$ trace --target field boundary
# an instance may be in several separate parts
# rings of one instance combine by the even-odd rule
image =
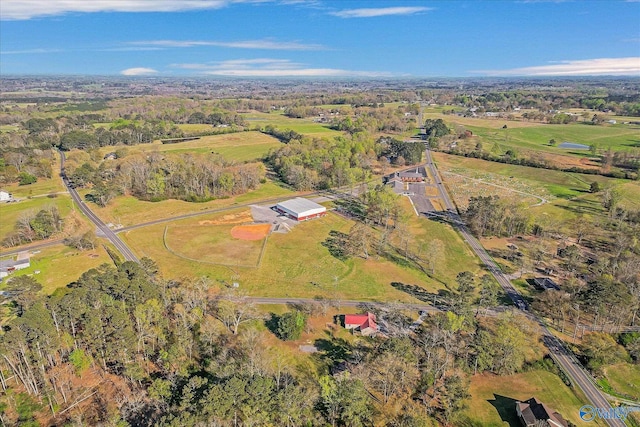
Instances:
[[[258,260],[255,264],[251,265],[241,264],[235,264],[219,263],[192,258],[181,254],[172,249],[168,244],[167,239],[167,235],[169,226],[165,226],[163,234],[163,244],[166,250],[170,253],[175,256],[186,260],[203,264],[226,267],[231,269],[235,272],[232,267],[237,267],[257,269],[261,266],[262,260],[266,249],[266,245],[268,238],[268,234],[264,239],[258,258]]]

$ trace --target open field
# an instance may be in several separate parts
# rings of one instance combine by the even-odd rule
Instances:
[[[436,264],[435,271],[432,276],[436,280],[453,287],[455,286],[455,279],[457,274],[463,271],[470,271],[475,274],[480,273],[482,269],[481,264],[461,238],[453,229],[450,225],[426,219],[425,217],[416,217],[410,205],[410,200],[406,197],[402,197],[400,201],[406,213],[411,214],[408,218],[408,225],[410,233],[413,237],[411,244],[414,252],[418,252],[418,246],[428,244],[437,239],[441,241],[444,245],[444,254],[442,254],[441,261]]]
[[[95,250],[81,251],[65,246],[61,244],[43,249],[31,258],[31,266],[26,269],[20,270],[10,277],[16,276],[33,274],[33,276],[43,287],[42,293],[49,294],[59,287],[63,287],[79,278],[81,274],[104,263],[112,264],[112,261],[102,246],[104,240],[98,240]],[[39,274],[34,274],[36,271],[40,271]],[[0,284],[0,289],[2,289],[3,284]]]
[[[640,208],[640,182],[610,178],[597,175],[590,175],[557,171],[491,162],[478,159],[460,157],[436,152],[434,158],[443,174],[446,182],[456,198],[456,202],[465,207],[469,196],[485,194],[480,186],[474,194],[474,186],[468,185],[466,192],[458,191],[449,182],[450,172],[476,179],[481,179],[485,182],[505,187],[546,198],[550,203],[529,208],[540,214],[546,213],[566,218],[578,213],[593,214],[600,214],[604,212],[600,203],[601,195],[589,193],[589,187],[592,182],[597,182],[604,188],[611,186],[617,187],[624,196],[619,204],[624,207],[634,209]],[[526,202],[528,196],[516,193],[512,193],[512,200],[522,200]]]
[[[606,378],[611,386],[616,392],[632,397],[636,400],[640,400],[640,366],[634,364],[624,363],[620,363],[615,365],[605,367],[603,370]]]
[[[504,426],[517,427],[521,426],[516,414],[515,407],[516,401],[526,400],[534,396],[557,411],[566,419],[579,426],[605,426],[599,419],[588,423],[581,420],[579,416],[579,408],[587,402],[577,397],[573,390],[564,384],[557,375],[543,370],[535,370],[508,376],[497,376],[490,374],[483,374],[472,376],[470,391],[472,396],[465,414],[472,420],[485,427]]]
[[[157,261],[165,277],[200,276],[206,275],[221,282],[238,281],[241,287],[252,295],[278,297],[311,297],[322,295],[331,298],[357,299],[377,301],[417,301],[410,295],[391,286],[392,282],[415,284],[430,292],[435,292],[443,286],[415,269],[400,266],[384,259],[351,259],[343,261],[332,256],[323,244],[331,231],[348,232],[354,222],[331,213],[324,217],[297,225],[289,234],[276,233],[269,236],[260,268],[228,268],[194,262],[177,257],[165,250],[162,243],[163,225],[152,226],[120,234],[139,256],[148,256]],[[215,220],[216,215],[199,217],[199,220]],[[185,224],[189,222],[178,221],[171,224]]]
[[[91,203],[91,209],[106,223],[122,224],[124,226],[134,225],[153,220],[166,218],[211,209],[226,207],[241,203],[249,203],[263,199],[293,195],[294,193],[271,182],[266,182],[257,189],[244,194],[229,198],[212,200],[208,202],[196,203],[172,199],[158,202],[141,201],[132,196],[121,196],[114,199],[104,208]],[[89,191],[80,192],[84,195]]]
[[[272,125],[281,129],[290,129],[302,134],[311,136],[326,137],[338,136],[343,133],[330,129],[327,124],[317,123],[309,119],[297,119],[286,117],[280,112],[267,113],[255,112],[242,114],[249,124],[249,126],[261,126]]]
[[[41,197],[23,200],[18,202],[8,203],[0,203],[0,240],[4,239],[14,228],[16,222],[22,214],[31,211],[36,212],[47,207],[52,205],[57,207],[62,217],[66,217],[73,208],[72,199],[67,195],[60,195],[54,198]]]
[[[148,152],[152,151],[178,153],[216,153],[221,155],[229,161],[235,161],[239,162],[250,161],[262,158],[267,154],[270,149],[278,147],[282,145],[277,139],[268,135],[258,132],[243,132],[205,136],[195,140],[170,144],[162,144],[159,140],[149,144],[142,144],[126,147],[128,153]],[[102,156],[110,152],[114,151],[114,147],[103,147],[99,150]]]

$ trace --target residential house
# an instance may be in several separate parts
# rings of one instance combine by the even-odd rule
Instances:
[[[18,256],[17,260],[10,259],[6,260],[0,260],[0,278],[6,277],[15,271],[30,267],[30,260],[28,256],[26,257],[22,256]]]
[[[519,419],[524,427],[537,427],[541,425],[547,425],[550,427],[568,427],[568,423],[560,414],[538,400],[534,396],[525,402],[516,402],[516,411]]]
[[[368,336],[376,334],[378,330],[378,326],[376,323],[376,319],[373,313],[368,312],[364,314],[349,314],[345,315],[345,328],[348,329],[359,332],[363,335]]]

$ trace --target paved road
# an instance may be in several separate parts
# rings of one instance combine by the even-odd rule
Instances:
[[[52,240],[46,242],[34,244],[24,245],[8,250],[0,250],[0,256],[4,256],[13,255],[26,251],[30,252],[53,246],[58,245],[63,243],[63,239],[58,239]]]
[[[76,190],[71,186],[64,169],[65,156],[64,152],[60,151],[61,162],[60,169],[60,174],[64,184],[75,203],[81,211],[98,229],[115,247],[123,256],[128,261],[140,262],[138,259],[126,245],[98,216],[94,214],[84,202]]]
[[[527,311],[528,304],[519,293],[478,241],[469,231],[462,221],[449,197],[446,189],[432,159],[430,150],[426,149],[427,166],[431,171],[436,182],[437,188],[446,210],[446,214],[451,220],[452,225],[459,231],[465,241],[482,261],[509,297],[519,309]],[[582,366],[572,353],[551,332],[544,323],[529,312],[528,315],[539,323],[543,332],[543,340],[548,349],[551,356],[570,378],[573,384],[579,387],[593,406],[599,408],[611,408],[609,402],[595,385],[591,376]],[[603,420],[611,427],[624,427],[625,423],[618,419]]]

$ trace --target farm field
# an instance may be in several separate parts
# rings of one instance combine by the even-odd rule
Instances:
[[[248,122],[250,126],[262,126],[271,125],[283,129],[290,129],[302,134],[312,136],[325,137],[339,136],[343,134],[338,131],[330,129],[327,124],[316,123],[308,119],[296,119],[287,117],[280,113],[271,113],[251,112],[242,114]]]
[[[98,239],[95,250],[79,251],[61,244],[42,249],[39,253],[34,254],[31,258],[31,266],[15,273],[11,277],[16,276],[33,274],[35,279],[43,286],[42,293],[46,294],[50,294],[58,288],[63,287],[79,278],[81,274],[104,263],[112,263],[111,259],[102,245],[105,241]],[[0,291],[4,285],[0,284]],[[36,271],[41,273],[35,274]]]
[[[143,201],[131,196],[120,196],[111,201],[106,207],[100,207],[91,203],[91,209],[106,223],[120,224],[124,226],[129,226],[159,219],[167,218],[205,210],[226,207],[241,203],[250,203],[256,201],[278,197],[284,197],[295,194],[290,190],[283,188],[272,182],[268,181],[257,189],[244,194],[229,198],[212,200],[208,202],[196,203],[172,199],[155,202]],[[82,194],[89,193],[85,189]]]
[[[265,156],[272,148],[276,148],[282,145],[277,139],[268,135],[258,132],[242,132],[217,135],[205,136],[195,140],[170,144],[162,144],[159,140],[149,144],[143,144],[127,147],[127,153],[130,154],[141,152],[148,152],[152,151],[178,153],[209,153],[213,152],[221,155],[229,161],[233,161],[242,162],[256,160]],[[99,150],[102,156],[110,152],[114,151],[114,147],[103,147]]]
[[[517,427],[521,426],[516,414],[515,407],[516,401],[526,400],[534,396],[557,411],[567,420],[578,426],[605,426],[599,419],[588,423],[581,420],[579,416],[579,408],[587,401],[575,395],[572,389],[565,385],[558,376],[550,372],[542,370],[533,370],[528,372],[498,377],[491,374],[480,374],[472,376],[470,390],[471,398],[465,414],[469,419],[485,427],[504,426]]]
[[[332,213],[323,218],[299,224],[286,234],[273,233],[269,236],[260,268],[228,268],[189,261],[169,253],[162,245],[163,225],[152,226],[120,234],[139,256],[148,256],[157,261],[165,277],[208,276],[220,282],[238,281],[241,288],[252,295],[276,297],[313,297],[320,294],[326,297],[378,301],[417,301],[410,295],[391,286],[392,282],[416,284],[430,292],[435,292],[444,286],[416,270],[403,267],[383,259],[351,259],[343,261],[332,256],[323,244],[331,231],[348,232],[354,222]],[[215,220],[222,215],[200,216],[198,220]]]
[[[551,202],[530,208],[535,211],[565,218],[570,217],[572,213],[602,213],[603,209],[600,203],[600,195],[588,193],[591,182],[597,182],[604,188],[611,186],[617,187],[623,195],[621,206],[634,209],[640,208],[640,183],[636,181],[623,180],[594,175],[579,174],[498,163],[434,152],[434,157],[449,189],[460,206],[466,206],[469,196],[492,194],[481,187],[468,186],[459,188],[449,182],[449,177],[455,174],[481,180],[486,183],[493,184],[545,198]],[[535,200],[528,196],[496,187],[496,194],[505,196],[511,192],[511,196],[528,203]]]

